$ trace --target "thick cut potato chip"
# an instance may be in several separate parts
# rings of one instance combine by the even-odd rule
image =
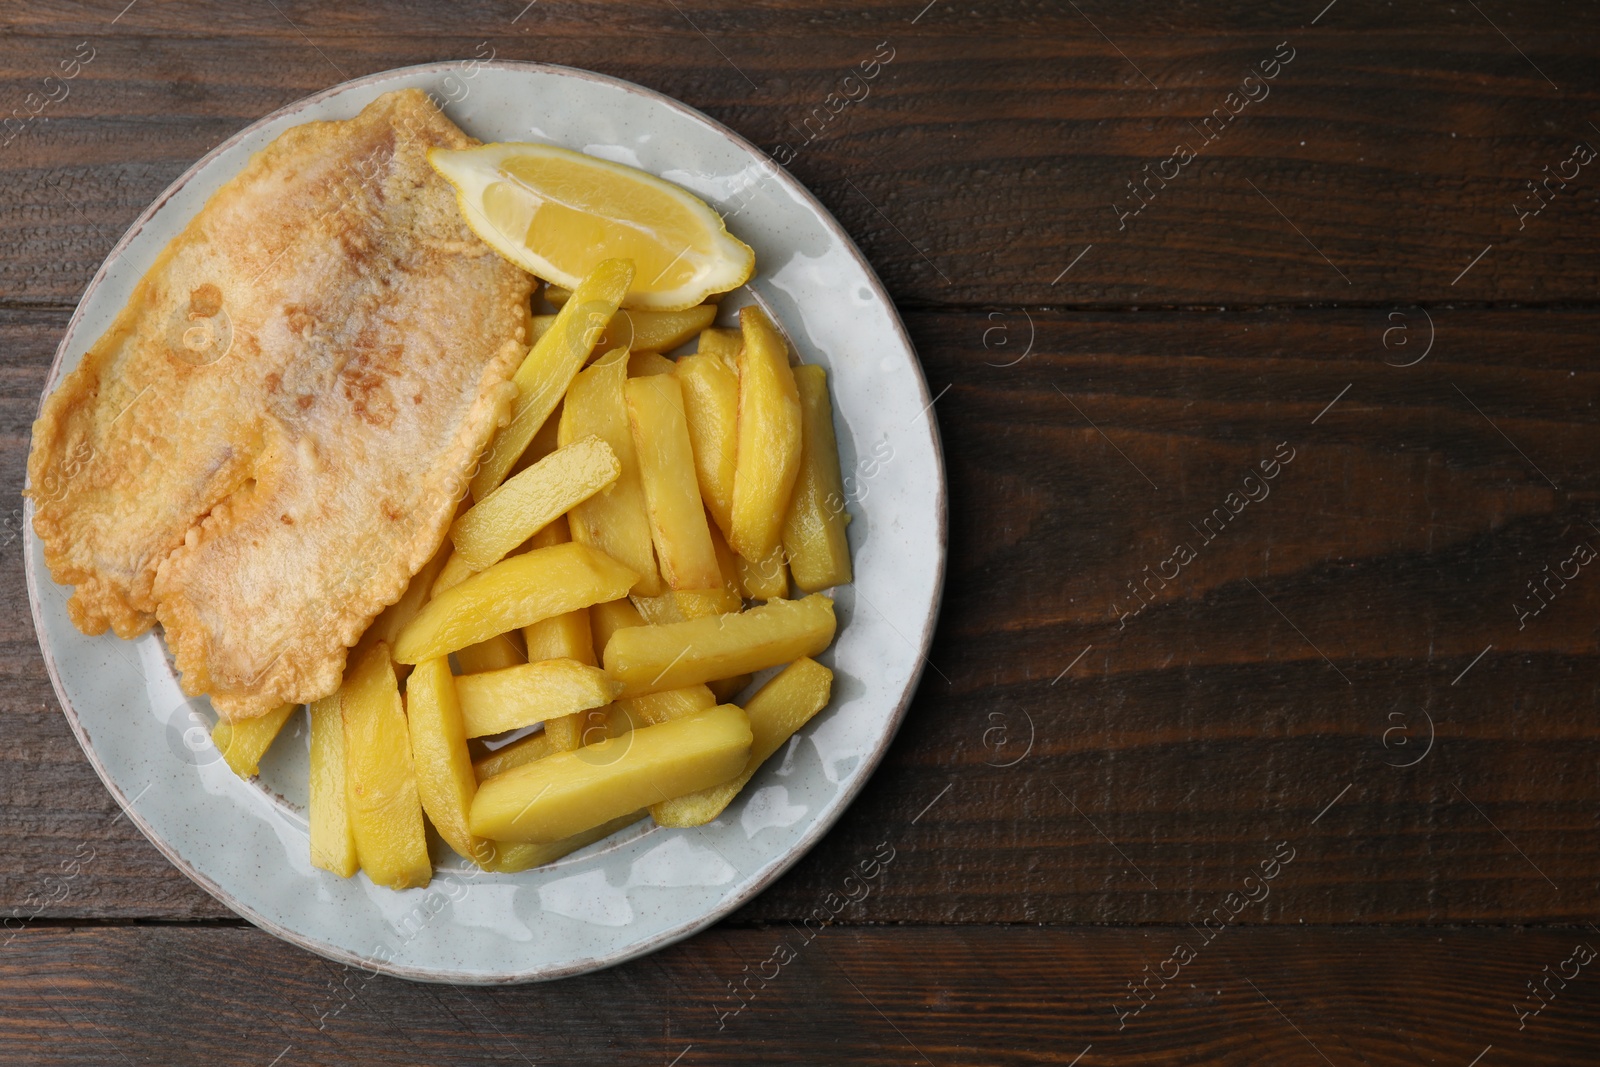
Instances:
[[[752,739],[748,719],[737,706],[725,705],[681,719],[628,732],[627,734],[520,766],[480,784],[470,820],[473,833],[500,841],[555,842],[654,803],[721,783],[739,774],[748,758]]]
[[[239,777],[247,779],[259,773],[258,763],[298,705],[285,704],[262,716],[232,722],[220,718],[212,731],[212,740],[228,765]]]
[[[784,548],[780,545],[764,559],[752,561],[736,556],[736,565],[740,582],[749,598],[760,600],[769,600],[787,597],[789,592],[789,575]]]
[[[374,883],[392,888],[412,888],[428,885],[432,871],[425,834],[407,721],[387,646],[379,642],[358,661],[353,672],[347,676],[341,699],[346,759],[346,793],[359,862]]]
[[[674,590],[720,589],[722,580],[696,478],[693,455],[684,416],[682,389],[675,375],[654,375],[627,381],[626,390],[630,424],[638,459],[653,541],[662,578]]]
[[[746,596],[740,575],[739,558],[727,544],[725,538],[715,522],[709,522],[708,526],[722,581],[723,589],[730,596],[741,600]]]
[[[574,542],[535,550],[509,558],[443,592],[427,604],[401,634],[394,654],[399,662],[410,663],[447,654],[511,630],[576,609],[623,596],[637,579],[637,574],[600,551]]]
[[[659,825],[672,827],[689,827],[708,824],[722,812],[764,762],[778,750],[795,732],[829,702],[833,674],[830,669],[808,658],[802,658],[791,664],[750,697],[745,706],[753,737],[751,753],[741,774],[732,780],[694,793],[681,796],[651,806],[651,814]]]
[[[603,652],[606,671],[624,685],[622,697],[632,697],[762,670],[821,652],[832,640],[836,625],[832,599],[818,593],[797,601],[775,600],[741,613],[701,618],[675,624],[625,628],[614,633]]]
[[[520,458],[513,466],[512,473],[508,478],[528,468],[541,459],[556,451],[559,446],[559,421],[563,408],[564,401],[558,403],[555,409],[532,439]],[[464,502],[471,504],[473,499],[469,495]]]
[[[618,347],[659,352],[670,351],[684,344],[712,322],[718,310],[715,304],[704,304],[679,311],[619,310],[612,318],[596,347],[603,351]],[[534,339],[540,337],[549,330],[557,315],[535,315],[532,320]]]
[[[621,473],[621,464],[609,445],[593,434],[563,446],[508,480],[455,520],[449,535],[465,564],[479,570],[486,569],[574,507],[614,483]]]
[[[712,615],[718,615],[736,612],[742,608],[742,599],[725,589],[667,592],[659,597],[636,597],[631,599],[649,624],[659,625]]]
[[[647,625],[647,621],[628,598],[595,605],[590,608],[591,628],[595,650],[603,652],[611,637],[616,631],[627,627]]]
[[[735,698],[747,688],[753,679],[753,674],[746,673],[726,678],[713,680],[705,683],[719,703],[732,703],[736,702]]]
[[[825,370],[819,366],[809,365],[792,369],[802,405],[802,444],[800,468],[783,526],[782,543],[795,584],[804,592],[815,592],[852,581],[849,547],[845,529],[850,517],[844,506],[843,488]]]
[[[508,668],[527,662],[527,658],[518,647],[510,634],[502,634],[459,650],[455,654],[463,674],[473,674]]]
[[[738,440],[739,379],[735,366],[718,355],[701,353],[680,358],[674,372],[682,388],[684,410],[693,452],[695,471],[702,498],[722,533],[726,535],[732,529],[732,507]]]
[[[548,547],[558,544],[564,544],[572,541],[568,519],[564,516],[557,519],[534,534],[528,541],[526,546],[529,550]]]
[[[709,328],[701,332],[697,345],[697,354],[713,355],[725,361],[731,369],[736,367],[738,354],[743,342],[741,330]]]
[[[480,782],[513,768],[559,751],[541,731],[519,739],[502,747],[474,762],[473,767],[475,777]]]
[[[346,878],[353,876],[359,867],[346,790],[346,764],[344,730],[341,708],[341,690],[309,705],[310,730],[309,815],[310,857],[313,865]]]
[[[483,860],[493,855],[492,845],[470,834],[468,815],[478,785],[466,743],[463,720],[448,662],[441,657],[418,663],[408,679],[405,702],[420,801],[430,821],[451,848],[468,859]]]
[[[538,622],[523,629],[528,651],[528,662],[553,659],[569,659],[592,666],[597,665],[598,661],[591,634],[590,609],[582,608]]]
[[[609,730],[608,706],[599,706],[546,721],[544,733],[557,751],[570,751],[612,736]]]
[[[608,711],[613,736],[629,730],[675,720],[715,707],[719,702],[710,688],[703,684],[677,689],[673,689],[615,702]]]
[[[476,572],[464,558],[452,549],[432,585],[427,599],[435,599],[447,590],[456,586]],[[447,538],[444,546],[451,547]]]
[[[781,528],[799,466],[801,445],[801,415],[797,389],[788,359],[786,342],[762,309],[749,305],[740,311],[744,342],[739,355],[739,400],[736,461],[732,507],[732,528],[727,532],[730,546],[747,560],[764,560],[778,547]]]
[[[598,265],[563,306],[551,328],[535,343],[512,378],[519,389],[509,423],[496,433],[482,459],[470,485],[474,499],[481,501],[500,485],[555,408],[590,355],[633,280],[634,264],[626,260],[605,260]]]
[[[547,844],[492,842],[493,854],[480,864],[484,870],[496,873],[516,873],[553,862],[579,849],[599,841],[643,818],[645,813],[640,810],[622,816],[560,841]]]
[[[627,351],[613,349],[579,374],[568,393],[559,429],[559,439],[563,445],[592,434],[604,439],[618,457],[622,472],[610,489],[581,503],[568,514],[572,540],[602,550],[639,575],[632,591],[646,596],[661,593],[645,499],[626,403]]]
[[[534,662],[497,671],[457,677],[455,684],[467,737],[490,736],[609,704],[617,696],[621,686],[600,669],[563,658]]]
[[[628,364],[628,378],[632,378],[675,373],[675,363],[663,356],[658,352],[645,350],[632,350],[630,354]]]
[[[547,659],[572,659],[591,666],[599,664],[591,635],[589,609],[581,608],[523,627],[523,633],[527,660],[531,662]],[[563,516],[547,526],[529,540],[530,548],[541,548],[570,541],[568,520]]]

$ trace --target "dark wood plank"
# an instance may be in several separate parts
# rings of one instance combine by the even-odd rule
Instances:
[[[869,3],[795,12],[786,4],[655,5],[474,3],[439,8],[396,0],[353,7],[297,2],[227,13],[228,35],[215,35],[214,8],[195,1],[136,5],[119,18],[67,4],[14,5],[1,15],[0,99],[21,107],[83,40],[95,58],[0,157],[8,197],[0,209],[0,299],[13,304],[70,305],[125,225],[176,175],[221,139],[274,108],[346,78],[413,63],[484,55],[570,64],[633,79],[701,108],[777,155],[841,218],[902,302],[924,305],[1237,305],[1453,300],[1538,302],[1591,299],[1600,280],[1600,201],[1594,167],[1583,167],[1538,216],[1520,220],[1515,206],[1584,139],[1600,147],[1593,117],[1600,79],[1591,55],[1596,12],[1549,3],[1510,10],[1437,7],[1397,13],[1390,4],[1344,0],[1312,26],[1318,5],[1138,5],[1081,13],[1070,5],[933,5]],[[1203,123],[1284,40],[1294,57],[1220,133]],[[1132,219],[1129,183],[1159,170],[1181,142],[1199,154],[1173,178],[1140,187],[1148,206]],[[844,85],[860,102],[839,105],[841,80],[873,56],[894,56],[867,86]]]
[[[1588,929],[1422,931],[1398,929],[1232,929],[1208,945],[1189,927],[1111,930],[981,926],[961,928],[828,928],[808,941],[796,928],[716,929],[688,942],[605,972],[549,984],[491,989],[410,984],[335,965],[247,928],[27,929],[0,952],[0,984],[7,990],[0,1062],[36,1065],[219,1062],[290,1065],[373,1063],[749,1064],[924,1063],[945,1067],[1041,1064],[1344,1064],[1567,1065],[1589,1061],[1600,1038],[1600,985],[1593,960],[1600,936]],[[1517,1012],[1539,1006],[1525,985],[1551,976],[1543,1010],[1520,1021]],[[1147,981],[1141,1011],[1128,986]],[[1192,950],[1180,967],[1172,955],[1180,944]],[[743,1005],[728,992],[744,984]]]
[[[1426,323],[1413,311],[1412,348],[1382,348],[1383,312],[1033,316],[1035,346],[1021,362],[1030,326],[1020,313],[971,322],[913,315],[912,326],[934,392],[951,483],[950,567],[942,616],[919,697],[887,763],[833,840],[749,912],[774,919],[805,903],[798,889],[882,836],[903,833],[920,857],[866,914],[885,916],[905,907],[939,920],[1180,921],[1211,909],[1281,839],[1300,853],[1261,915],[1266,921],[1459,921],[1537,916],[1583,919],[1596,870],[1593,706],[1600,583],[1586,570],[1521,629],[1512,605],[1581,541],[1600,547],[1595,492],[1600,446],[1587,314],[1436,312],[1440,339],[1427,359],[1409,369],[1384,365],[1420,355]],[[1272,495],[1243,509],[1209,540],[1194,528],[1247,488]],[[1147,584],[1148,607],[1128,587],[1161,569],[1182,543],[1198,555],[1172,581]],[[1269,484],[1244,478],[1283,441],[1297,451]],[[949,784],[950,792],[913,826],[912,819]],[[1524,454],[1562,487],[1552,490]]]
[[[1296,853],[1252,922],[1587,921],[1599,862],[1594,712],[1600,577],[1589,566],[1520,630],[1513,605],[1580,540],[1600,547],[1600,445],[1590,312],[1433,310],[1438,340],[1422,362],[1399,368],[1425,349],[1427,322],[1412,308],[1403,322],[1380,310],[1229,313],[913,314],[908,319],[935,393],[951,481],[951,558],[942,623],[919,696],[885,763],[833,835],[742,914],[745,921],[803,918],[879,840],[909,851],[907,860],[846,917],[866,921],[1198,922],[1283,842]],[[192,918],[224,914],[127,828],[77,752],[38,664],[14,546],[0,561],[0,647],[10,683],[0,700],[12,739],[0,759],[0,900],[4,913],[52,916]],[[18,490],[27,423],[62,314],[0,314],[0,347],[8,362],[0,491]],[[1209,544],[1195,530],[1282,441],[1296,456]],[[1182,540],[1199,555],[1124,625],[1116,613],[1140,603],[1128,589]],[[102,857],[73,878],[62,900],[58,865],[84,843]]]

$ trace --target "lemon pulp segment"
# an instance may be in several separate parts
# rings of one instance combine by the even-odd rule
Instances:
[[[520,267],[549,280],[572,288],[603,259],[632,259],[636,277],[623,304],[628,307],[679,310],[744,283],[754,268],[754,252],[728,233],[718,213],[686,190],[637,169],[547,145],[500,143],[462,150],[433,150],[428,157],[436,169],[456,187],[464,219],[484,241]]]

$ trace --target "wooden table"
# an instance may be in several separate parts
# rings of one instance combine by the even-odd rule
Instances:
[[[1550,3],[1046,3],[469,0],[454,4],[25,0],[0,10],[0,113],[23,114],[61,61],[86,56],[66,98],[5,129],[0,208],[0,474],[10,501],[0,551],[0,665],[6,742],[0,748],[0,1055],[7,1063],[1070,1064],[1574,1064],[1600,1061],[1600,928],[1596,928],[1600,566],[1575,562],[1600,546],[1600,373],[1594,361],[1600,241],[1600,106],[1600,8]],[[491,990],[412,984],[342,968],[255,931],[187,881],[127,824],[84,760],[56,706],[28,618],[15,505],[45,369],[80,292],[127,223],[195,158],[261,114],[343,79],[416,62],[490,55],[574,65],[633,80],[688,102],[780,156],[857,240],[899,303],[933,390],[950,475],[950,563],[941,623],[917,699],[884,764],[832,834],[777,885],[713,931],[629,965],[557,983]],[[894,862],[814,937],[800,923],[839,907],[846,873],[883,846]],[[780,943],[795,957],[767,979]],[[876,56],[875,79],[844,80]]]

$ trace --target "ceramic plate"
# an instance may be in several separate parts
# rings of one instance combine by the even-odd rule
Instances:
[[[822,660],[835,670],[833,702],[761,770],[718,821],[693,831],[657,828],[646,820],[551,866],[514,875],[490,875],[441,850],[430,887],[398,892],[374,886],[363,874],[345,881],[310,866],[306,813],[308,734],[303,711],[290,721],[253,782],[235,778],[208,740],[214,714],[206,700],[184,698],[159,635],[131,641],[81,635],[66,617],[67,589],[52,583],[30,523],[26,579],[42,649],[62,707],[92,765],[135,824],[184,873],[243,917],[276,935],[335,960],[407,978],[470,983],[502,983],[567,976],[615,964],[693,934],[752,898],[823,836],[860,789],[888,746],[912,696],[935,621],[945,554],[944,474],[928,390],[906,334],[879,281],[840,226],[811,195],[751,144],[698,112],[633,84],[572,69],[537,64],[479,62],[410,67],[347,82],[280,110],[226,141],[177,180],[130,228],[89,285],[55,357],[48,392],[105,330],[162,248],[249,157],[290,126],[313,120],[349,118],[383,92],[411,86],[432,92],[462,129],[485,141],[523,140],[556,144],[643,169],[684,186],[727,215],[730,229],[757,251],[756,278],[723,302],[725,317],[752,300],[763,302],[786,330],[799,358],[828,368],[849,504],[856,582],[835,591],[840,635]]]

